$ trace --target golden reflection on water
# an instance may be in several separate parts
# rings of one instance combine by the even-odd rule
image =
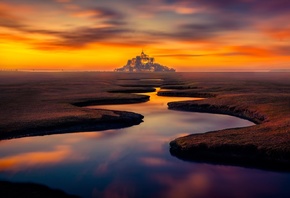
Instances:
[[[88,132],[79,134],[79,136],[82,136],[83,138],[92,140],[93,139],[98,140],[108,138],[113,136],[118,135],[119,132],[115,130],[107,130],[103,131],[94,133]]]
[[[144,93],[142,93],[142,94],[150,96],[150,102],[151,104],[155,104],[159,106],[161,105],[162,106],[167,108],[167,104],[168,102],[172,102],[188,100],[201,100],[205,98],[201,98],[185,97],[175,97],[159,96],[156,94],[160,91],[168,91],[168,89],[166,89],[156,88],[156,92]]]
[[[32,152],[23,153],[21,154],[13,155],[6,157],[0,159],[0,171],[4,171],[11,170],[15,171],[23,169],[25,169],[28,167],[32,167],[40,165],[48,165],[55,164],[59,163],[63,161],[71,155],[72,155],[71,149],[67,146],[58,146],[52,151]]]
[[[157,94],[161,89],[162,88],[155,88],[156,90],[155,92],[143,93],[135,93],[137,94],[150,96],[150,100],[144,103],[125,104],[111,105],[99,105],[88,107],[90,108],[101,109],[116,110],[125,111],[129,111],[141,114],[145,116],[148,115],[155,113],[154,114],[159,111],[163,111],[167,109],[168,109],[168,107],[167,103],[170,102],[180,101],[193,100],[201,100],[205,98],[182,97],[178,97],[158,96]],[[156,119],[155,122],[160,122],[161,120],[162,119]],[[163,122],[164,120],[168,121],[169,120],[163,119],[162,118]],[[162,89],[166,91],[168,89]]]

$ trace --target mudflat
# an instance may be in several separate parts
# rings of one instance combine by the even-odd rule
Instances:
[[[132,75],[119,73],[107,73],[89,72],[71,73],[61,72],[57,73],[25,72],[0,72],[0,139],[7,139],[27,136],[44,135],[73,132],[92,131],[96,131],[126,127],[141,123],[143,118],[142,115],[131,112],[110,111],[106,110],[85,108],[84,106],[102,104],[114,104],[146,102],[150,98],[144,95],[129,94],[133,92],[147,92],[154,91],[154,86],[159,86],[162,84],[144,80],[140,86],[135,86],[144,78],[150,77],[145,74]],[[155,75],[158,79],[163,74]]]
[[[290,83],[290,73],[234,73],[222,74],[218,73],[214,74],[183,74],[182,78],[186,84],[179,86],[179,90],[167,92],[159,93],[161,95],[181,95],[207,97],[207,99],[198,101],[173,102],[168,104],[170,109],[200,112],[214,113],[231,115],[246,119],[257,124],[253,126],[240,128],[228,129],[200,134],[196,134],[178,138],[170,142],[170,152],[179,158],[186,160],[202,161],[216,163],[247,166],[279,170],[290,170]]]
[[[0,72],[0,139],[14,138],[27,136],[74,132],[93,131],[132,126],[141,123],[143,116],[132,112],[125,112],[86,108],[87,105],[147,102],[149,96],[132,94],[136,92],[150,92],[156,87],[165,88],[158,93],[159,95],[201,97],[205,100],[195,101],[172,102],[168,104],[170,109],[200,112],[227,114],[250,120],[256,124],[254,126],[209,132],[181,137],[170,142],[170,153],[182,159],[227,164],[233,164],[255,166],[277,167],[282,170],[290,168],[290,73],[276,73],[272,72],[264,73],[177,73],[104,73],[98,72],[59,73]]]

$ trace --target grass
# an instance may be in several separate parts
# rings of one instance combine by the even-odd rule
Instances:
[[[224,164],[233,164],[258,167],[269,168],[279,170],[290,170],[290,82],[289,73],[262,73],[258,74],[242,74],[236,79],[226,78],[219,77],[209,81],[201,78],[198,84],[200,89],[183,91],[186,96],[202,93],[212,94],[217,96],[199,101],[174,102],[168,104],[170,109],[225,114],[231,115],[247,119],[257,124],[249,127],[220,130],[201,134],[196,134],[178,138],[170,143],[172,154],[182,159],[188,160],[201,161]],[[196,78],[191,80],[196,82]],[[181,91],[175,91],[179,94]],[[173,90],[171,94],[175,93]]]

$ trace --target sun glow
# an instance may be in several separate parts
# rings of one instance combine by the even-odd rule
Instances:
[[[161,1],[151,1],[144,3],[135,3],[124,0],[120,1],[113,0],[109,2],[92,1],[86,2],[77,0],[73,1],[53,1],[44,3],[40,1],[34,4],[12,3],[7,0],[3,0],[0,4],[0,69],[57,69],[108,70],[123,66],[130,57],[134,57],[143,48],[162,64],[180,71],[213,70],[225,69],[240,70],[246,69],[253,70],[284,68],[288,70],[290,66],[289,49],[289,27],[287,23],[288,14],[278,12],[268,17],[272,24],[265,23],[263,17],[252,11],[257,6],[248,1],[241,3],[253,8],[243,12],[237,12],[222,6],[210,7],[206,3],[176,2],[168,3]],[[262,8],[258,12],[264,12]]]

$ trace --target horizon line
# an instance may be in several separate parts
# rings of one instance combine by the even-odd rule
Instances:
[[[111,70],[83,69],[0,69],[0,72],[114,72],[115,74],[115,71]],[[203,69],[205,70],[199,69],[195,69],[197,70],[186,70],[176,71],[177,73],[190,72],[290,72],[290,69],[245,69],[211,69],[213,70],[207,69]],[[163,73],[161,72],[118,72],[121,73]]]

